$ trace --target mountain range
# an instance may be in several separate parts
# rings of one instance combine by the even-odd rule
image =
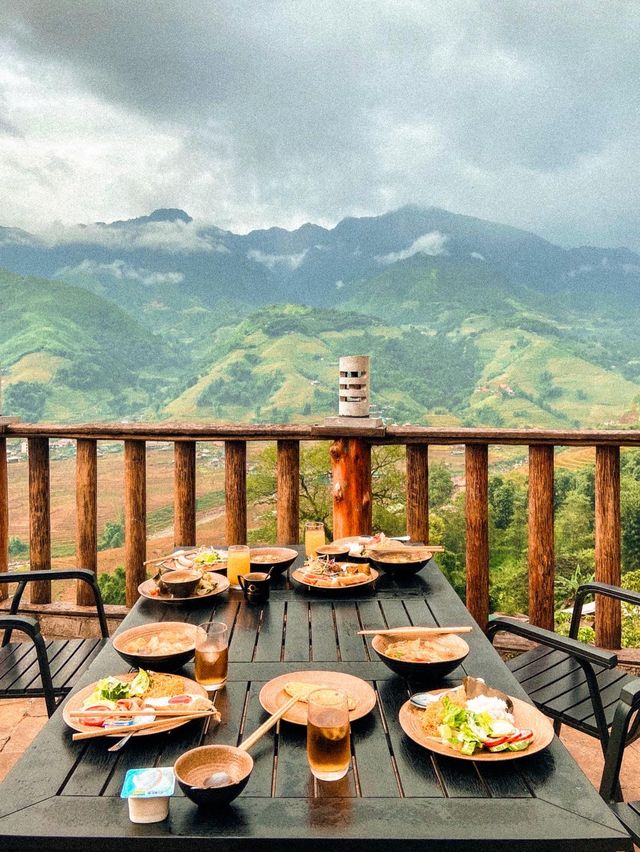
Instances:
[[[371,354],[373,403],[386,420],[520,426],[594,426],[636,424],[640,384],[640,345],[636,332],[640,311],[640,256],[624,248],[564,248],[519,229],[434,208],[407,206],[380,216],[342,219],[333,229],[307,224],[291,232],[277,227],[238,234],[197,222],[180,209],[162,209],[136,219],[71,227],[54,226],[43,236],[8,227],[0,228],[0,351],[5,411],[31,419],[66,421],[147,418],[267,421],[319,418],[336,411],[337,361],[340,354]]]

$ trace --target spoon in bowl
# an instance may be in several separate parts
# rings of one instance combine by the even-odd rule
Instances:
[[[279,719],[283,716],[296,704],[299,699],[298,697],[292,697],[274,713],[252,734],[243,741],[237,748],[240,751],[247,751],[273,727]],[[206,777],[200,785],[195,789],[223,787],[236,782],[230,774],[223,770],[219,770]]]

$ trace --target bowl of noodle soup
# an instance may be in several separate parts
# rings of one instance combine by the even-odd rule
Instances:
[[[116,635],[113,640],[113,647],[122,658],[132,666],[152,671],[169,672],[175,671],[192,659],[195,653],[195,639],[197,626],[183,622],[170,622],[166,621],[148,624],[132,628]]]
[[[459,666],[469,653],[469,647],[466,641],[456,634],[449,634],[437,636],[426,635],[418,637],[414,634],[405,636],[384,636],[379,634],[373,637],[372,646],[380,660],[393,671],[404,677],[424,681],[435,681],[450,673]]]

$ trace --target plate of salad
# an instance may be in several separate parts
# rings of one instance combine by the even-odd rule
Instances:
[[[463,686],[455,688],[423,693],[424,709],[417,707],[408,700],[400,709],[399,720],[404,731],[414,742],[444,756],[477,761],[503,761],[527,756],[540,751],[552,742],[554,734],[552,722],[533,706],[519,699],[507,696],[505,701],[493,695],[478,695],[468,697]]]
[[[155,720],[155,710],[165,710],[191,708],[195,710],[206,709],[210,704],[206,690],[195,681],[178,675],[153,672],[140,669],[136,672],[105,677],[72,694],[63,708],[63,719],[70,728],[80,732],[87,732],[99,727],[113,729],[113,736],[122,736],[131,725]],[[134,731],[133,736],[143,736],[187,724],[188,719],[168,718],[166,723],[151,730]]]

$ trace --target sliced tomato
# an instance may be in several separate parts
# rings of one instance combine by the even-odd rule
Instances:
[[[105,722],[108,717],[100,716],[93,717],[89,716],[81,720],[82,724],[85,725],[94,727],[103,727]],[[110,709],[110,708],[103,705],[93,705],[84,709],[87,711],[102,711]]]
[[[508,743],[514,743],[519,742],[533,738],[533,734],[532,730],[528,729],[522,729],[508,739]]]
[[[493,748],[507,742],[511,741],[509,737],[503,736],[501,737],[497,737],[483,741],[483,746],[487,748]]]
[[[167,704],[188,704],[192,702],[192,697],[187,694],[181,694],[183,695],[178,695],[170,697]]]

